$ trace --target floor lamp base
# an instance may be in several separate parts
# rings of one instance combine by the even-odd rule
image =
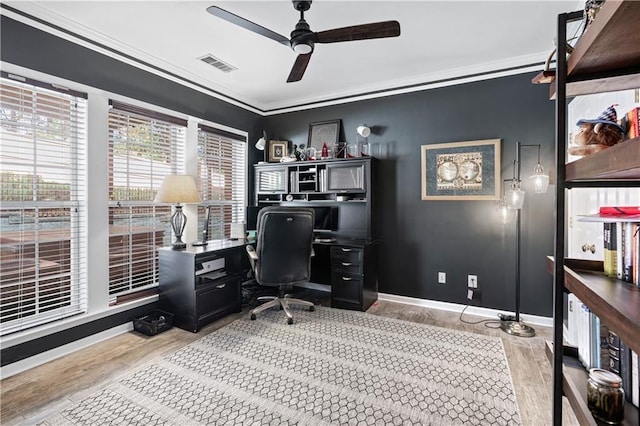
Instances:
[[[535,336],[535,330],[531,327],[521,322],[511,321],[501,321],[500,328],[508,334],[520,337],[531,337]]]

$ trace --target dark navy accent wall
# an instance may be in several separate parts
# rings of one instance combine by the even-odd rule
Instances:
[[[548,100],[547,86],[532,86],[530,73],[464,84],[266,117],[265,128],[270,138],[307,144],[308,123],[341,118],[343,125],[342,141],[356,142],[356,126],[365,123],[373,129],[369,139],[373,155],[378,157],[379,232],[381,243],[379,291],[386,293],[461,304],[467,304],[467,274],[478,275],[480,298],[473,305],[506,310],[515,310],[514,272],[515,268],[515,223],[505,226],[499,222],[494,201],[421,201],[421,145],[500,138],[502,142],[502,178],[511,178],[517,141],[527,144],[542,144],[542,161],[547,171],[554,169],[554,103]],[[521,312],[545,316],[552,315],[552,280],[545,268],[545,257],[553,252],[553,187],[542,196],[528,191],[522,216]],[[536,148],[524,148],[521,163],[524,189],[530,189],[528,178],[537,162]],[[437,272],[447,272],[447,284],[437,284]]]

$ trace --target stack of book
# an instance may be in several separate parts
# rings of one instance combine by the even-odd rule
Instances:
[[[639,372],[640,368],[638,354],[631,350],[618,336],[614,331],[610,329],[573,294],[568,295],[568,322],[566,339],[569,344],[577,347],[579,360],[587,370],[593,368],[599,368],[606,369],[615,373],[621,377],[626,400],[639,408],[640,391]]]
[[[604,270],[605,275],[640,286],[640,207],[636,206],[628,207],[614,207],[600,207],[598,214],[580,217],[580,221],[590,221],[603,222]]]

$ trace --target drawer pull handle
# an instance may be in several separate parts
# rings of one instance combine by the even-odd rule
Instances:
[[[224,284],[220,284],[216,286],[217,289],[221,289],[226,287],[226,283],[222,283]]]
[[[350,266],[353,264],[350,262],[342,262],[342,265],[345,266]]]
[[[346,281],[350,281],[353,279],[350,277],[344,277],[343,275],[342,280]]]
[[[342,248],[340,249],[344,252],[350,252],[353,250],[349,248]]]

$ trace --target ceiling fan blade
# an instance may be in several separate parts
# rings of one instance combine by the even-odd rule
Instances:
[[[248,20],[216,6],[210,6],[206,10],[211,14],[248,30],[278,42],[290,48],[290,40],[284,36],[259,25]]]
[[[311,53],[306,54],[302,54],[298,55],[287,80],[287,83],[294,82],[301,80],[304,74],[310,59]]]
[[[333,43],[338,42],[360,40],[381,38],[396,37],[400,35],[400,24],[396,21],[385,21],[375,23],[352,26],[323,31],[316,33],[318,43]]]

